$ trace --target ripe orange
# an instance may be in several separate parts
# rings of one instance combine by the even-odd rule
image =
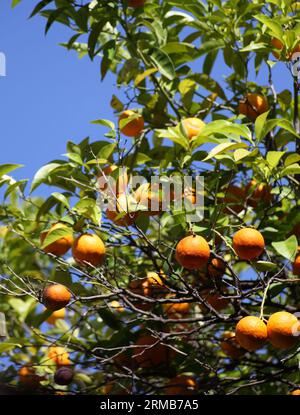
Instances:
[[[261,233],[255,229],[251,228],[243,228],[235,233],[233,240],[233,247],[238,257],[245,260],[252,260],[259,257],[263,253],[265,246],[265,242],[263,237]]]
[[[132,196],[125,194],[120,194],[115,201],[111,201],[106,213],[107,218],[112,221],[117,225],[121,227],[131,226],[137,218],[139,213],[137,210],[136,201]]]
[[[300,395],[300,389],[297,389],[295,390],[291,392],[290,391],[290,395],[292,395],[296,396]]]
[[[175,256],[178,263],[183,267],[189,270],[199,269],[206,265],[209,259],[210,255],[210,249],[208,244],[204,238],[198,235],[192,235],[184,238],[179,241],[176,248],[176,252]]]
[[[46,246],[43,250],[47,253],[52,253],[53,255],[60,256],[64,255],[71,248],[73,241],[73,236],[71,235],[67,235],[63,237]],[[57,229],[66,228],[68,227],[64,224],[60,223],[55,223],[57,224],[52,225],[49,231],[42,232],[40,235],[40,241],[42,245],[44,241],[47,236],[53,231]]]
[[[293,274],[299,276],[300,274],[300,252],[296,257],[293,264]],[[298,250],[299,252],[299,247]]]
[[[246,351],[246,350],[242,349],[238,343],[236,339],[235,333],[231,331],[225,331],[222,336],[222,340],[220,344],[221,349],[225,355],[226,354],[229,357],[233,359],[238,359],[244,355]]]
[[[219,278],[223,276],[225,272],[226,268],[226,266],[225,262],[218,258],[213,258],[211,262],[209,264],[207,268],[209,278],[210,277]]]
[[[163,304],[163,308],[164,312],[169,316],[167,317],[173,319],[180,318],[186,318],[189,313],[190,309],[190,305],[191,304],[182,302],[183,303],[165,303]]]
[[[71,362],[69,358],[69,354],[63,347],[55,346],[51,346],[48,353],[48,358],[52,360],[57,366],[67,366],[71,364]]]
[[[268,111],[269,107],[268,102],[266,97],[258,94],[252,93],[247,93],[244,99],[240,100],[238,108],[239,114],[242,114],[246,116],[253,121],[255,121],[258,116],[267,111]]]
[[[122,113],[119,117],[119,124],[121,132],[125,135],[129,137],[135,137],[140,135],[144,128],[144,119],[142,115],[140,115],[133,111],[129,110],[127,110]],[[121,127],[121,121],[134,116],[135,114],[137,117],[128,122],[125,126]]]
[[[91,264],[96,267],[102,264],[105,258],[106,249],[104,244],[102,240],[95,234],[89,234],[85,233],[78,237],[74,242],[72,248],[72,253],[74,258],[78,263],[83,264]]]
[[[245,199],[245,189],[234,185],[229,185],[227,189],[225,189],[225,193],[226,193],[224,198],[221,202],[227,205],[229,205],[225,208],[225,212],[229,213],[230,215],[231,211],[231,210],[238,214],[239,213],[244,209],[243,204],[243,203]]]
[[[65,307],[69,302],[71,298],[71,294],[67,287],[61,284],[51,284],[44,289],[42,296],[42,302],[47,309],[47,310],[54,311],[59,310]]]
[[[267,324],[268,334],[269,339],[271,343],[275,348],[282,349],[288,349],[292,347],[297,343],[298,339],[299,338],[292,334],[296,334],[300,331],[300,324],[296,316],[290,313],[283,311],[273,313],[270,317]]]
[[[252,179],[246,187],[245,191],[246,189],[247,196],[250,196],[248,200],[248,204],[253,207],[256,208],[260,203],[261,202],[265,204],[269,204],[272,200],[271,188],[265,183],[259,183],[254,179]]]
[[[169,349],[164,345],[159,342],[157,338],[147,334],[140,337],[134,345],[139,346],[133,349],[133,357],[136,362],[140,367],[147,368],[154,367],[165,363],[168,361],[170,353]]]
[[[105,191],[108,187],[108,182],[109,177],[114,171],[118,169],[118,166],[114,165],[110,165],[104,168],[103,168],[101,173],[97,175],[98,181],[98,187],[100,191]],[[126,192],[128,185],[129,180],[128,175],[125,169],[122,169],[122,172],[116,180],[115,187],[115,189],[113,185],[112,190],[118,195],[122,193]]]
[[[60,319],[64,319],[66,314],[66,312],[65,308],[61,308],[61,309],[54,311],[46,320],[47,323],[53,325],[55,325],[56,321]]]
[[[197,136],[204,127],[205,125],[205,123],[201,120],[197,118],[188,118],[182,121],[182,125],[185,131],[186,135],[189,139],[191,139]]]
[[[262,347],[268,338],[268,332],[266,324],[259,318],[254,316],[248,316],[241,319],[237,324],[235,334],[236,334],[236,338],[240,346],[245,349],[249,351],[254,351]]]
[[[40,376],[36,375],[35,369],[31,366],[30,365],[26,365],[22,367],[21,367],[18,373],[19,375],[19,381],[22,386],[22,387],[30,389],[36,389],[39,387],[41,378]]]
[[[292,51],[286,52],[286,56],[282,56],[282,51],[284,47],[283,43],[278,39],[277,38],[273,38],[271,41],[272,46],[279,51],[272,51],[273,56],[277,59],[280,60],[291,60],[294,53],[300,52],[300,42]]]
[[[128,6],[135,8],[142,7],[143,7],[146,1],[147,0],[128,0]]]
[[[170,379],[165,388],[165,394],[168,395],[192,395],[196,393],[197,385],[196,381],[192,377],[185,375],[177,375],[177,376],[171,379]]]

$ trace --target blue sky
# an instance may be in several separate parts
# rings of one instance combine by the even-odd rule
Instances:
[[[9,7],[11,2],[7,0],[0,8],[0,51],[5,53],[7,61],[7,77],[0,77],[1,98],[0,103],[1,120],[0,125],[1,148],[0,155],[0,163],[20,163],[26,166],[12,174],[16,178],[32,178],[39,167],[51,160],[59,157],[64,153],[67,140],[78,142],[89,135],[92,140],[103,139],[104,128],[90,124],[91,120],[99,118],[115,119],[109,104],[112,94],[117,92],[113,76],[108,75],[105,81],[101,83],[99,73],[99,59],[92,63],[88,58],[78,59],[76,52],[69,52],[57,44],[69,40],[70,34],[67,28],[57,24],[52,27],[45,38],[44,33],[45,20],[38,16],[28,21],[28,17],[37,0],[25,0],[13,10]],[[283,63],[278,63],[275,68],[275,83],[278,90],[291,87],[291,79]],[[223,75],[229,72],[220,59],[214,70],[213,76],[220,81]],[[266,80],[266,73],[263,71],[258,81],[263,84]]]
[[[68,30],[61,25],[55,25],[45,38],[44,33],[45,19],[38,17],[28,20],[29,15],[36,1],[26,0],[13,10],[10,7],[10,1],[3,2],[0,12],[0,51],[5,53],[7,62],[7,77],[0,77],[0,88],[1,92],[0,109],[1,118],[0,131],[1,142],[0,163],[20,163],[26,166],[12,174],[16,178],[31,178],[39,167],[66,152],[66,142],[70,139],[77,142],[89,135],[94,139],[103,139],[104,130],[100,127],[90,124],[91,120],[99,118],[113,118],[113,113],[109,104],[113,90],[113,77],[108,76],[102,84],[99,75],[99,61],[92,63],[88,58],[78,59],[76,52],[69,52],[57,44],[67,40],[70,36]]]

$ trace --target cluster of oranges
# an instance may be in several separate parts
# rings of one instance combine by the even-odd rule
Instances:
[[[106,251],[103,241],[95,234],[86,233],[81,235],[74,240],[72,235],[67,235],[57,239],[52,243],[43,248],[45,252],[58,256],[62,256],[66,254],[71,247],[72,249],[72,254],[77,263],[84,265],[89,264],[94,266],[98,266],[102,264],[104,260]],[[68,227],[64,224],[60,223],[56,223],[51,227],[49,231],[42,232],[40,237],[42,245],[46,238],[55,230]]]

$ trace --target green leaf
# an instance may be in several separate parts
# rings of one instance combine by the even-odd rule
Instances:
[[[45,34],[47,34],[53,23],[58,20],[58,19],[64,12],[67,8],[67,6],[59,8],[58,8],[51,12],[51,13],[48,18],[45,28]]]
[[[23,165],[19,164],[3,164],[1,165],[0,166],[0,177],[1,177],[6,174],[18,168],[23,167]]]
[[[36,301],[35,299],[30,297],[30,298],[25,301],[22,300],[18,298],[11,298],[7,300],[9,304],[16,312],[18,314],[21,321],[24,322],[26,318],[29,313],[36,305]]]
[[[293,154],[291,154],[287,156],[284,162],[284,166],[286,167],[296,163],[299,161],[300,161],[300,155],[295,153]]]
[[[105,126],[110,128],[111,130],[115,130],[115,125],[112,121],[104,119],[97,119],[99,120],[95,120],[91,121],[91,124],[97,124]]]
[[[145,79],[154,73],[158,71],[158,69],[156,68],[151,68],[145,71],[141,74],[137,75],[134,82],[134,85],[137,86]]]
[[[12,0],[12,4],[11,7],[13,8],[18,5],[21,1],[22,0]]]
[[[43,249],[57,240],[62,238],[66,236],[73,235],[73,229],[70,227],[66,227],[59,228],[51,230],[51,228],[49,231],[47,235],[42,244],[41,249]]]
[[[251,152],[245,149],[241,148],[242,149],[238,149],[234,152],[233,157],[234,155],[234,160],[238,162],[239,161],[252,154],[251,153]]]
[[[172,80],[175,78],[175,69],[172,61],[168,54],[157,48],[153,48],[149,53],[149,57],[153,64],[163,76],[165,76],[167,79]]]
[[[298,247],[298,243],[297,238],[295,235],[293,235],[287,239],[283,241],[277,242],[273,242],[271,243],[276,252],[281,256],[282,256],[290,261],[293,261],[296,255]]]
[[[95,225],[99,225],[99,224],[101,220],[101,211],[98,205],[97,204],[96,200],[89,198],[85,198],[87,199],[82,199],[74,206],[73,210],[84,217],[92,220]]]
[[[43,0],[39,2],[35,7],[30,16],[30,18],[37,14],[38,13],[49,4],[54,1],[52,0]]]
[[[300,174],[300,165],[296,163],[297,164],[292,164],[284,168],[280,173],[280,177],[283,177],[289,175]]]
[[[280,160],[285,153],[284,151],[269,151],[266,156],[266,160],[268,164],[271,169],[275,168],[278,164]]]
[[[259,143],[264,137],[264,135],[263,133],[265,124],[270,111],[266,111],[257,117],[255,123],[255,131],[256,139]]]
[[[166,130],[156,130],[157,136],[163,138],[167,138],[174,142],[174,143],[178,144],[184,148],[186,150],[188,150],[189,146],[189,141],[188,139],[181,130],[180,124],[175,127],[170,127]]]
[[[21,348],[21,345],[17,343],[13,343],[3,342],[4,343],[0,343],[0,354],[3,353],[9,352],[10,351],[17,347]]]
[[[248,147],[248,145],[244,143],[240,143],[224,142],[226,143],[222,143],[215,147],[210,151],[208,155],[203,161],[205,161],[209,160],[217,155],[223,154],[235,149],[246,148]]]
[[[215,134],[222,135],[229,137],[233,140],[240,142],[240,136],[244,137],[248,139],[248,141],[252,142],[251,132],[247,126],[243,125],[235,124],[229,121],[225,120],[216,120],[218,121],[213,121],[205,125],[199,135],[200,140],[204,137]],[[196,137],[194,144],[197,145],[197,139]]]
[[[265,261],[258,261],[255,263],[255,267],[258,271],[262,272],[266,271],[270,271],[274,270],[278,268],[278,265],[271,262]]]
[[[266,121],[260,134],[260,139],[262,139],[272,130],[279,127],[289,132],[297,137],[299,137],[296,133],[294,128],[291,122],[285,119],[271,119]],[[257,139],[258,143],[261,140]]]
[[[98,153],[97,152],[97,156],[96,154],[97,159],[104,159],[108,160],[113,153],[116,147],[116,143],[111,143],[113,144],[108,144],[102,147]]]
[[[75,162],[76,164],[83,165],[83,161],[80,155],[76,153],[64,153],[66,154],[62,154],[70,159],[68,160]]]
[[[68,200],[65,195],[62,194],[57,192],[55,192],[50,195],[60,202],[65,206],[68,208],[70,208],[70,206]]]
[[[57,163],[51,163],[49,164],[48,164],[39,169],[37,173],[35,175],[31,185],[30,192],[31,193],[42,183],[46,181],[46,180],[53,171],[61,167],[61,164]]]
[[[258,20],[266,26],[270,31],[272,35],[281,40],[283,36],[284,33],[282,28],[280,24],[274,18],[270,18],[265,15],[261,14],[259,15],[254,16],[254,18]]]

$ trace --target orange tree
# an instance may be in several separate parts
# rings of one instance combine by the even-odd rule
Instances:
[[[1,184],[5,200],[0,205],[1,226],[1,293],[0,310],[6,316],[7,335],[0,344],[1,362],[1,382],[15,392],[98,394],[167,394],[288,394],[300,388],[298,327],[300,258],[297,253],[300,231],[299,188],[300,167],[299,114],[297,66],[293,60],[299,48],[300,22],[299,3],[291,1],[199,0],[93,1],[46,0],[38,3],[32,14],[46,17],[46,32],[57,22],[68,26],[74,33],[64,46],[99,62],[102,80],[109,71],[115,75],[120,92],[110,100],[117,117],[113,120],[100,119],[93,122],[107,128],[104,140],[98,141],[67,142],[66,159],[57,159],[42,167],[28,185],[26,180],[15,181],[10,173],[19,165],[0,165]],[[177,199],[187,199],[191,210],[199,193],[192,185],[177,196],[171,190],[168,207],[163,210],[164,192],[157,186],[148,184],[132,189],[130,179],[138,174],[150,181],[151,176],[204,178],[204,216],[192,221],[185,207],[179,210],[174,204]],[[273,80],[273,67],[279,65],[285,77],[290,79],[291,90],[282,90]],[[108,177],[116,178],[118,186],[105,209],[102,202],[108,197]],[[49,186],[49,196],[45,199],[31,195],[41,184]],[[214,65],[223,65],[228,75],[222,79],[213,79]],[[266,75],[267,82],[261,86],[254,81],[261,72]]]

